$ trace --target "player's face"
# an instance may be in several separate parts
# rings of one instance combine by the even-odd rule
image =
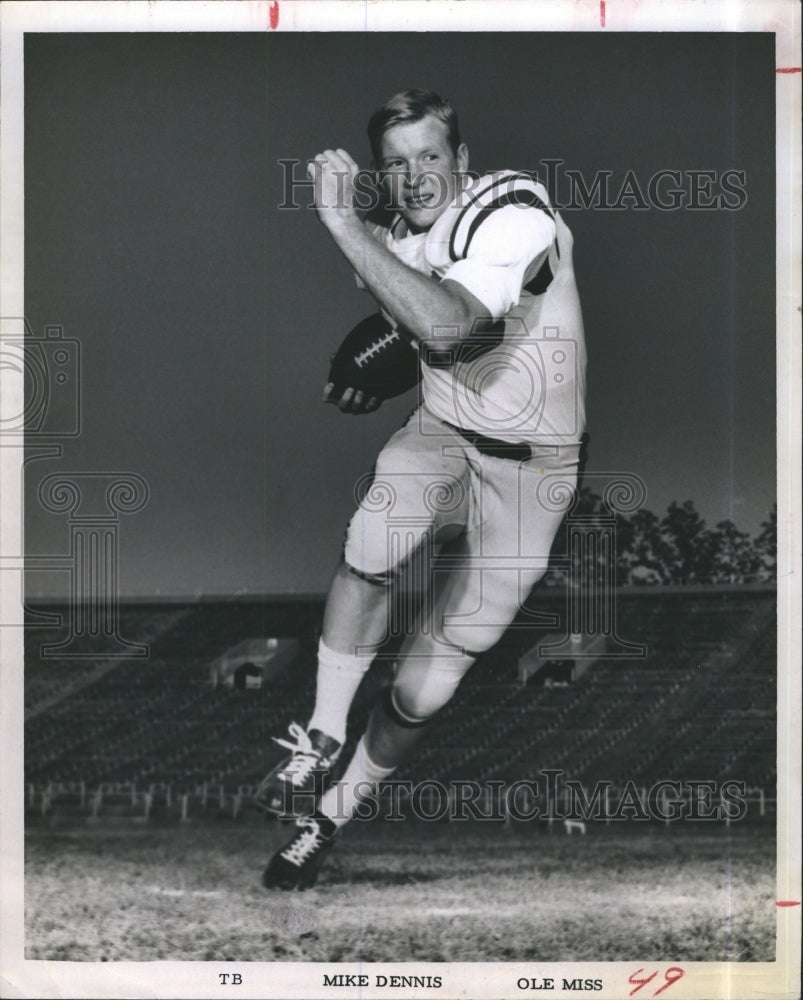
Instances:
[[[429,115],[416,122],[396,125],[386,131],[382,139],[382,157],[378,166],[391,199],[392,207],[401,213],[412,232],[427,231],[457,195],[460,183],[460,174],[468,168],[468,153],[464,144],[455,153],[448,142],[448,127],[436,117]]]

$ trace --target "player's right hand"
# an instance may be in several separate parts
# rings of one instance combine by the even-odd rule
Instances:
[[[360,171],[358,165],[345,149],[339,148],[335,150],[329,149],[317,154],[308,164],[307,171],[308,178],[313,182],[316,211],[321,222],[329,229],[338,224],[338,220],[347,220],[357,218],[355,207],[355,179]]]
[[[335,387],[334,383],[330,382],[324,386],[321,398],[323,402],[337,405],[341,412],[353,415],[360,415],[372,412],[381,406],[382,400],[374,396],[366,396],[362,390],[356,390],[352,387],[346,388],[339,399],[334,397]]]

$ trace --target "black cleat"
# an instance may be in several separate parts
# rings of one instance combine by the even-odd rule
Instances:
[[[276,743],[291,750],[291,754],[272,769],[260,784],[255,800],[258,807],[277,816],[302,816],[311,814],[315,807],[315,803],[325,789],[325,785],[330,779],[330,770],[337,760],[341,749],[339,742],[316,729],[306,732],[299,724],[291,723],[289,730],[290,735],[295,741],[273,738]]]
[[[328,853],[334,845],[338,832],[337,827],[329,818],[319,813],[299,819],[295,823],[299,829],[288,843],[273,855],[262,877],[262,885],[268,889],[297,890],[301,891],[312,887],[316,882],[319,870]]]

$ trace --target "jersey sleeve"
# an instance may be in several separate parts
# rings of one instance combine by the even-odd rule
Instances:
[[[479,217],[464,250],[464,255],[449,267],[442,278],[457,281],[484,304],[493,318],[498,319],[507,314],[519,301],[525,274],[532,265],[546,257],[555,238],[556,226],[552,216],[541,208],[519,204],[509,204],[491,209]]]
[[[427,240],[427,259],[441,279],[457,281],[483,303],[494,319],[500,319],[518,303],[523,285],[537,272],[555,242],[556,236],[555,216],[545,187],[531,174],[507,170],[486,175],[471,182],[434,225]]]

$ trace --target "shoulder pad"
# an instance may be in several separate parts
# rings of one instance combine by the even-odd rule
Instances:
[[[452,225],[448,248],[449,259],[454,262],[466,257],[472,240],[480,225],[495,211],[511,204],[534,207],[543,211],[554,220],[554,213],[549,204],[546,188],[530,175],[511,171],[504,171],[485,176],[469,189],[463,192],[460,208]]]

